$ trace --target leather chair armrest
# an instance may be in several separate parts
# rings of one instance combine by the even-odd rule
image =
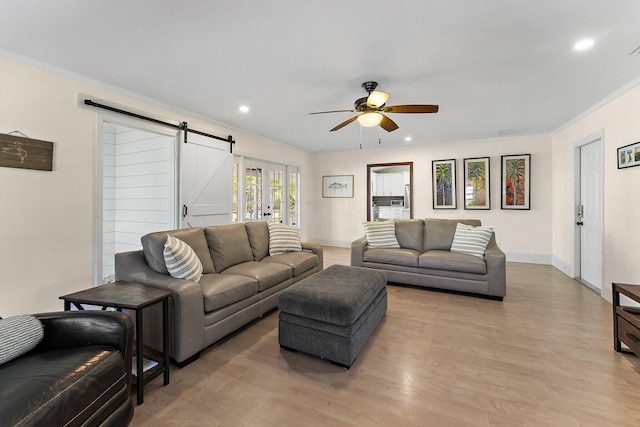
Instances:
[[[303,250],[308,250],[312,252],[318,256],[318,265],[319,271],[323,270],[323,246],[319,244],[314,243],[302,242],[301,245]]]
[[[364,236],[352,242],[351,246],[350,261],[351,266],[356,266],[361,267],[363,263],[363,259],[364,253],[367,249],[367,240]]]

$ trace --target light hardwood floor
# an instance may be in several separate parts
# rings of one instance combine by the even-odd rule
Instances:
[[[160,377],[146,386],[144,404],[135,408],[134,426],[451,426],[640,426],[640,358],[613,351],[611,304],[550,266],[507,263],[507,296],[503,302],[397,286],[388,286],[388,312],[349,371],[308,355],[280,350],[277,337],[278,313],[274,312],[204,351],[199,360],[182,369],[172,366],[170,384],[164,388]],[[341,248],[325,248],[325,265],[349,263],[349,250]]]

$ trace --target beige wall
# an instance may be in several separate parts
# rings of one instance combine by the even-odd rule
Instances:
[[[321,243],[348,247],[351,241],[363,235],[362,221],[366,220],[367,195],[366,188],[367,164],[374,163],[414,161],[413,189],[414,218],[478,218],[486,225],[494,225],[498,243],[512,261],[543,263],[551,263],[551,145],[550,136],[490,140],[451,144],[444,144],[411,148],[407,147],[387,150],[362,150],[344,153],[319,154],[315,156],[317,176],[316,190],[320,196],[322,175],[354,175],[354,199],[318,199],[316,209],[316,224],[315,235]],[[531,211],[500,210],[500,155],[531,153],[532,174],[531,179]],[[491,211],[464,210],[461,200],[462,191],[463,158],[490,156]],[[458,210],[433,210],[432,205],[432,160],[457,159]]]
[[[640,274],[636,268],[638,245],[640,241],[640,229],[634,225],[640,209],[640,200],[637,196],[640,189],[640,167],[617,170],[617,148],[640,141],[640,121],[638,117],[640,110],[640,85],[636,87],[553,135],[553,175],[554,179],[553,208],[553,262],[564,271],[572,262],[574,227],[574,208],[570,203],[573,192],[573,146],[577,142],[601,131],[604,136],[604,208],[603,279],[602,294],[606,299],[611,300],[611,282],[640,283]]]
[[[92,286],[95,239],[94,235],[97,131],[97,112],[77,106],[78,92],[173,122],[186,120],[191,128],[223,136],[232,134],[237,142],[234,152],[276,160],[286,159],[287,163],[297,165],[305,172],[311,170],[311,156],[299,150],[252,135],[204,121],[151,103],[131,98],[117,92],[79,81],[45,69],[0,57],[1,76],[0,83],[0,132],[5,133],[18,130],[32,138],[54,142],[54,171],[48,172],[0,167],[0,263],[1,279],[0,316],[63,309],[59,296]],[[303,211],[302,234],[307,237],[311,222],[310,209]],[[303,182],[304,194],[312,194],[313,190]],[[278,153],[278,159],[273,159],[273,153]]]

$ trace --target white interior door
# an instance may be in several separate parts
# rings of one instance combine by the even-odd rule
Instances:
[[[602,287],[602,249],[603,227],[603,173],[602,140],[598,139],[580,147],[580,197],[576,223],[579,228],[580,242],[580,279],[600,291]]]
[[[181,154],[180,167],[181,208],[182,228],[199,227],[227,224],[231,222],[232,202],[232,178],[233,156],[229,148],[230,143],[188,132],[188,143],[180,143]]]

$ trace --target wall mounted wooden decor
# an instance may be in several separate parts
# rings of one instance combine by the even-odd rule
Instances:
[[[7,167],[48,171],[53,171],[53,142],[32,139],[11,134],[0,134],[0,166]]]

